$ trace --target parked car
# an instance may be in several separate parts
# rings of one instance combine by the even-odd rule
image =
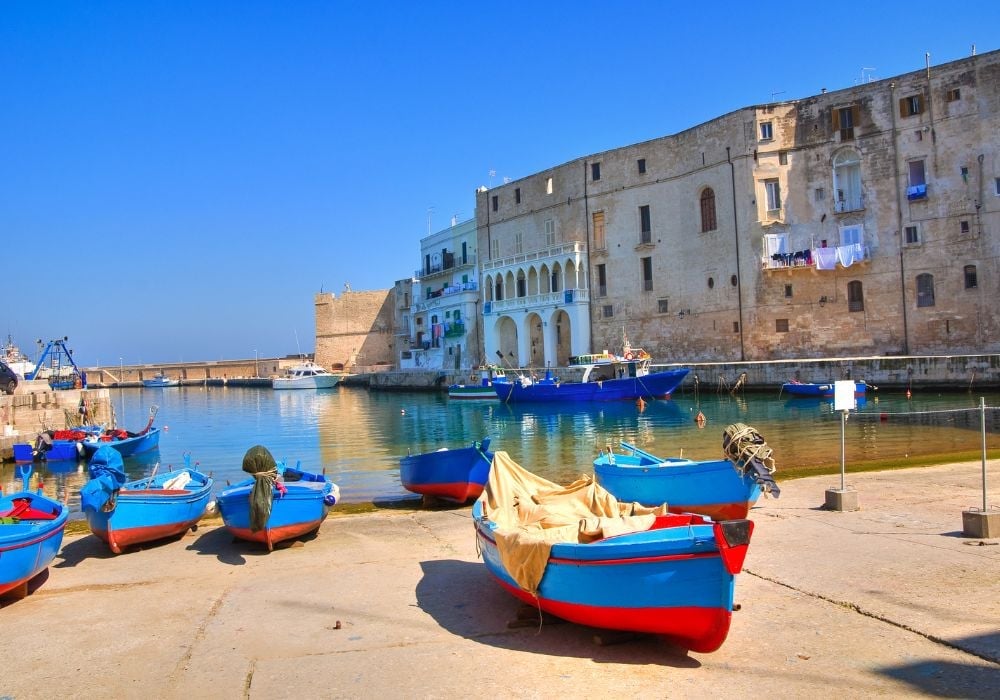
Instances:
[[[14,394],[18,383],[18,376],[4,361],[0,360],[0,391],[7,394]]]

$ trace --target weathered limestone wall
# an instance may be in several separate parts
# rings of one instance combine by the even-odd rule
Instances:
[[[110,426],[115,425],[115,416],[108,389],[99,389],[51,391],[44,382],[36,382],[42,386],[35,387],[32,382],[22,382],[15,395],[0,397],[0,459],[7,460],[12,459],[12,448],[15,443],[32,443],[39,433],[48,430],[57,430],[86,423]],[[86,409],[86,413],[81,412],[81,408]]]
[[[346,290],[338,297],[331,293],[320,293],[315,296],[315,313],[316,339],[315,362],[327,368],[341,368],[347,371],[365,371],[369,367],[395,363],[393,352],[395,327],[394,322],[394,290],[361,291],[357,292]]]

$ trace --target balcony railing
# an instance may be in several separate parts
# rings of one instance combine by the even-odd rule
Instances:
[[[482,269],[484,273],[490,271],[519,265],[526,262],[541,261],[548,259],[557,259],[572,255],[584,253],[585,246],[583,242],[574,241],[567,243],[516,255],[483,262]]]
[[[477,263],[477,256],[474,254],[467,254],[464,261],[457,255],[451,264],[440,263],[416,270],[414,273],[414,278],[422,278],[456,270],[465,267],[474,267]]]
[[[869,249],[862,244],[849,244],[842,246],[804,250],[791,253],[778,253],[762,259],[762,269],[767,270],[783,270],[791,268],[809,268],[819,270],[833,270],[839,265],[846,268],[855,263],[870,260]]]
[[[415,311],[421,311],[457,302],[459,300],[451,298],[456,295],[474,293],[478,292],[479,287],[477,282],[471,281],[457,285],[453,285],[433,293],[432,296],[415,301],[414,305]],[[478,299],[478,294],[471,295],[473,300]]]
[[[528,311],[546,306],[564,306],[568,304],[589,302],[589,289],[574,289],[555,292],[484,302],[484,314],[503,313],[520,310]]]

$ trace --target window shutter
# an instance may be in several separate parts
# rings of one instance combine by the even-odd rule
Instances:
[[[901,117],[905,117],[910,116],[908,108],[909,103],[906,98],[901,98],[899,101],[899,112]]]
[[[924,109],[924,98],[922,92],[916,96],[917,100],[916,99],[918,113],[923,113]]]
[[[840,123],[840,112],[839,108],[832,108],[832,127],[834,132],[838,132],[841,128]]]
[[[852,125],[855,129],[860,125],[860,105],[855,104],[851,106],[852,121]]]

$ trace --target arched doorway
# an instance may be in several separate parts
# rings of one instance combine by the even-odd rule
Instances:
[[[501,316],[496,323],[496,335],[498,342],[500,356],[495,356],[500,365],[504,367],[515,367],[519,366],[520,362],[518,358],[518,332],[516,324],[513,319],[508,316]]]
[[[554,328],[554,342],[556,362],[558,366],[567,366],[571,352],[571,330],[572,332],[570,317],[565,311],[560,309],[555,312],[549,322]]]

